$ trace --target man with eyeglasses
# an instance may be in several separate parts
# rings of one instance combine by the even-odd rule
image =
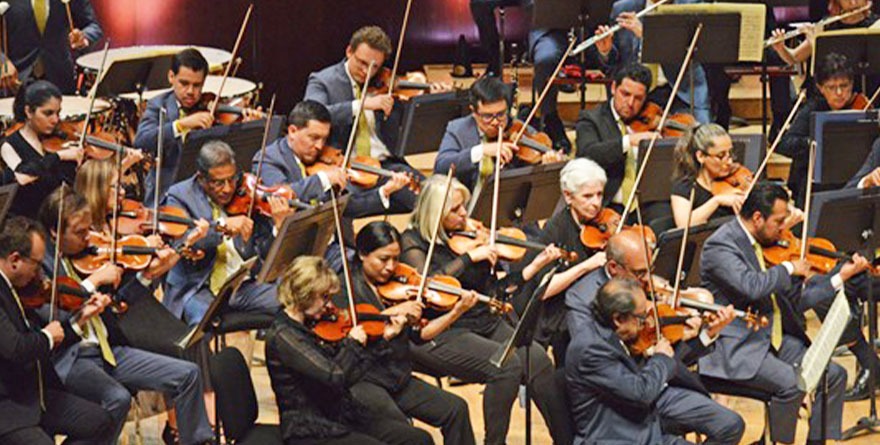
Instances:
[[[483,186],[484,181],[495,171],[495,157],[500,156],[502,165],[515,167],[525,165],[515,156],[519,148],[510,142],[498,142],[499,131],[507,131],[512,121],[510,116],[511,102],[511,91],[498,77],[483,77],[476,81],[470,88],[470,115],[452,120],[447,125],[434,166],[434,173],[446,174],[451,165],[455,165],[457,178],[472,192]],[[550,163],[562,161],[565,156],[549,147],[547,151],[543,153],[541,163]],[[524,135],[529,136],[530,131]]]
[[[245,259],[258,255],[264,257],[274,238],[274,233],[292,211],[286,200],[275,197],[267,198],[271,208],[271,218],[266,218],[255,211],[252,218],[247,215],[229,215],[225,208],[233,199],[242,179],[242,173],[236,165],[233,150],[223,141],[210,141],[201,147],[197,160],[198,171],[195,176],[172,186],[169,190],[165,200],[166,204],[184,209],[193,218],[202,218],[214,222],[206,237],[195,244],[195,248],[205,252],[205,257],[197,261],[180,261],[169,273],[165,285],[163,302],[174,315],[180,317],[190,325],[195,325],[202,319],[214,297],[227,277],[233,273]],[[273,314],[279,309],[274,286],[258,283],[251,279],[243,283],[229,304],[230,308],[237,311]]]
[[[777,152],[792,159],[788,181],[788,187],[791,191],[796,206],[800,208],[804,206],[806,184],[809,159],[809,148],[811,144],[811,115],[815,112],[834,111],[850,109],[856,96],[854,92],[854,74],[852,65],[846,56],[836,53],[829,53],[821,62],[817,60],[817,69],[815,73],[815,81],[820,94],[810,99],[801,105],[789,129],[783,136],[778,147]]]
[[[565,369],[576,432],[575,443],[591,443],[688,444],[681,436],[685,432],[695,431],[707,435],[706,444],[738,444],[744,432],[744,422],[738,414],[714,402],[699,382],[683,365],[667,339],[661,337],[644,356],[634,356],[630,349],[651,319],[651,307],[639,280],[621,275],[608,280],[598,288],[592,303],[582,306],[583,312],[569,313],[574,335],[568,350]],[[676,382],[684,375],[689,376],[697,387],[689,387]]]

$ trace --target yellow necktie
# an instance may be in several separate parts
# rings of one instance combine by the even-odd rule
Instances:
[[[781,345],[783,337],[783,332],[781,315],[781,311],[775,294],[770,295],[773,307],[773,313],[771,337],[771,346],[778,351]],[[762,271],[766,271],[766,266],[763,254],[763,250],[759,243],[755,242],[753,245],[760,266]]]
[[[35,20],[39,31],[41,35],[44,33],[46,26],[48,18],[48,0],[37,0],[33,2],[33,7]]]
[[[118,365],[109,342],[109,337],[104,323],[99,314],[88,320],[85,329],[86,337],[90,329],[94,333],[97,338],[103,359],[110,365],[114,367]],[[81,283],[79,276],[71,271],[74,270],[66,257],[64,263],[65,270],[70,277],[74,279],[77,283]]]
[[[227,277],[227,269],[228,253],[226,243],[224,239],[217,247],[214,265],[211,274],[209,284],[209,288],[216,297]],[[216,222],[221,216],[220,209],[212,202],[212,217]]]
[[[635,181],[637,174],[638,161],[636,155],[636,147],[630,147],[626,153],[624,176],[621,185],[622,198],[624,203],[628,200],[635,184]],[[622,121],[618,121],[621,131],[622,136],[628,134],[627,127]]]
[[[355,139],[356,154],[360,156],[364,156],[368,157],[371,156],[371,134],[365,111],[361,110],[358,114],[359,114],[357,125],[356,140]],[[358,101],[360,98],[360,90],[355,87],[355,97]]]
[[[37,367],[38,387],[41,411],[46,412],[45,401],[42,373],[41,363],[38,359],[36,363]],[[29,326],[25,313],[18,294],[14,287],[10,285],[10,288],[14,299],[19,309],[26,326]]]

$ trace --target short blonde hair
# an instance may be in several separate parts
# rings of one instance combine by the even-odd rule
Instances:
[[[323,297],[340,291],[339,279],[323,258],[315,256],[301,256],[294,259],[282,276],[277,289],[277,299],[284,308],[293,308],[300,311],[305,311],[316,297]]]
[[[410,224],[410,228],[415,229],[427,242],[432,239],[433,232],[439,213],[445,216],[450,211],[453,196],[456,191],[461,192],[464,196],[464,204],[468,202],[471,196],[470,190],[453,177],[445,208],[441,209],[446,191],[446,177],[442,175],[435,175],[424,181]],[[441,243],[446,243],[448,237],[444,230],[439,230],[438,239]]]

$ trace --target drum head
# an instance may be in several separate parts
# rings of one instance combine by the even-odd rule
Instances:
[[[83,119],[88,111],[90,102],[89,98],[78,96],[63,96],[60,115],[62,119],[67,121],[72,120],[74,121]],[[14,115],[13,108],[14,98],[2,98],[0,101],[0,118],[4,122],[10,123],[14,121]],[[95,102],[93,109],[93,115],[102,113],[110,109],[111,105],[108,101],[98,98]]]
[[[230,52],[217,48],[198,46],[176,45],[148,45],[144,46],[138,46],[114,48],[108,51],[108,63],[115,59],[128,59],[142,57],[147,57],[168,54],[175,54],[183,50],[191,47],[197,49],[207,59],[210,72],[222,70],[223,66],[230,61],[232,56]],[[79,57],[76,61],[79,66],[86,70],[96,72],[100,70],[101,62],[103,55],[103,51],[96,51]]]
[[[252,93],[257,89],[256,83],[246,79],[229,77],[224,85],[222,99],[232,99],[242,97]],[[216,93],[219,89],[222,80],[222,76],[214,75],[208,75],[202,92],[207,92]],[[170,90],[170,88],[147,91],[143,93],[143,99],[147,101]],[[123,98],[136,101],[139,96],[135,93],[126,93],[119,96]]]

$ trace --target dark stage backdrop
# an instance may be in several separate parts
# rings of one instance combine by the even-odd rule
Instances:
[[[349,37],[353,31],[362,26],[373,24],[383,27],[396,44],[406,4],[406,0],[256,0],[253,16],[240,50],[243,61],[238,76],[264,82],[263,101],[267,103],[272,93],[278,93],[276,109],[285,113],[302,98],[309,73],[341,60]],[[91,0],[113,47],[147,44],[193,44],[218,47],[231,51],[249,0]],[[477,46],[476,29],[471,17],[467,0],[414,0],[401,60],[404,69],[416,69],[425,63],[451,62],[458,36],[463,33],[473,46]],[[506,25],[508,37],[524,39],[529,18],[517,8],[509,8]]]

